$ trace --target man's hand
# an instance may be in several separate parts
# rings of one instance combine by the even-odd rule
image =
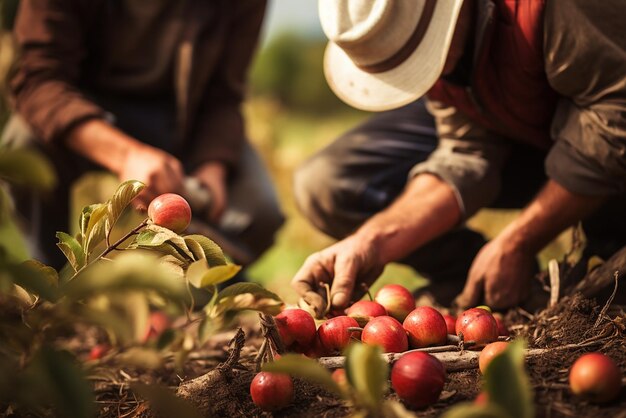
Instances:
[[[296,291],[315,311],[317,318],[322,317],[327,309],[326,290],[323,283],[330,285],[331,309],[345,309],[351,300],[358,300],[366,291],[356,284],[364,283],[369,285],[383,272],[384,264],[377,257],[378,252],[374,244],[357,236],[353,235],[323,250],[309,256],[292,281],[291,285]]]
[[[227,169],[223,163],[216,161],[211,161],[200,166],[193,174],[200,182],[202,185],[208,189],[211,195],[211,203],[208,215],[210,222],[217,223],[221,217],[227,205],[228,198],[226,185]]]
[[[66,143],[70,149],[115,173],[121,181],[132,180],[139,180],[146,184],[146,188],[137,197],[133,203],[137,208],[145,210],[152,199],[163,193],[182,193],[184,173],[181,162],[170,154],[157,148],[147,145],[133,138],[106,122],[98,119],[93,119],[80,124],[70,131],[66,139]]]
[[[117,173],[120,181],[133,180],[138,180],[143,182],[146,186],[144,190],[138,195],[134,202],[135,206],[140,209],[146,208],[152,199],[163,193],[181,193],[183,189],[184,172],[181,162],[176,158],[170,154],[159,149],[145,145],[140,145],[129,149],[124,162]]]
[[[478,305],[484,302],[489,306],[495,309],[502,309],[517,305],[527,297],[536,264],[535,255],[514,244],[506,236],[500,235],[482,248],[472,263],[463,292],[455,299],[455,304],[463,309]]]

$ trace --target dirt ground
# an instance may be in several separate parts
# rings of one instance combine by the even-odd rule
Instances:
[[[521,310],[511,311],[505,316],[513,335],[523,336],[528,342],[529,348],[548,348],[545,354],[527,360],[527,369],[535,391],[536,416],[549,418],[566,417],[626,417],[626,389],[623,385],[619,399],[605,405],[594,405],[571,395],[567,383],[568,371],[575,359],[585,352],[599,351],[613,357],[626,377],[626,316],[621,307],[614,307],[602,315],[603,319],[595,326],[602,307],[596,301],[575,297],[563,299],[553,307],[533,316]],[[252,403],[249,393],[249,386],[254,374],[254,358],[262,340],[257,324],[242,324],[246,335],[246,343],[241,353],[241,358],[225,385],[209,390],[194,400],[206,416],[227,417],[341,417],[350,416],[351,410],[341,401],[315,386],[301,380],[295,380],[295,401],[287,408],[272,414],[262,412]],[[233,333],[217,336],[207,344],[202,351],[193,353],[187,363],[182,376],[175,373],[171,362],[161,369],[150,371],[118,369],[105,363],[94,371],[100,377],[96,384],[100,418],[150,416],[148,405],[128,391],[128,381],[137,379],[148,383],[157,382],[175,389],[181,382],[207,372],[227,358],[227,341]],[[474,399],[481,388],[481,376],[477,369],[448,373],[446,385],[439,402],[425,409],[413,411],[420,417],[436,417],[453,404]],[[563,349],[566,344],[573,347]]]

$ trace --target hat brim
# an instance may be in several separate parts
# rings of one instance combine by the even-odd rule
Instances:
[[[330,87],[341,100],[356,108],[369,111],[382,111],[396,108],[414,101],[425,94],[433,85],[442,73],[463,0],[437,1],[430,24],[418,46],[406,60],[391,70],[379,73],[369,73],[357,67],[345,52],[334,43],[329,42],[324,55],[324,73]]]

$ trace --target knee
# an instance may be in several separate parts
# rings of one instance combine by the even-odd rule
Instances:
[[[328,155],[319,154],[308,160],[295,171],[293,181],[295,203],[301,213],[316,227],[328,234],[334,236],[332,225],[341,205],[339,198],[342,194],[339,190],[340,177],[338,173],[339,169]]]

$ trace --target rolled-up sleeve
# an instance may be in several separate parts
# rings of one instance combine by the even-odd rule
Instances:
[[[20,4],[14,31],[20,54],[15,74],[11,81],[11,93],[17,110],[29,124],[38,138],[44,141],[54,141],[61,137],[77,124],[91,118],[107,118],[106,112],[83,95],[77,86],[80,75],[80,65],[86,53],[83,34],[83,24],[75,11],[77,5],[70,1],[50,0],[24,0]]]
[[[555,143],[546,160],[546,171],[549,177],[572,192],[592,196],[608,196],[626,192],[626,38],[623,25],[626,20],[626,4],[621,0],[609,0],[598,3],[581,0],[573,0],[568,2],[547,2],[545,17],[544,53],[547,76],[551,85],[561,96],[552,124],[551,133]]]
[[[510,145],[497,136],[479,126],[453,107],[432,100],[427,103],[428,110],[435,118],[439,140],[439,145],[427,160],[414,166],[410,173],[410,177],[425,173],[434,174],[450,185],[454,192],[464,220],[469,218],[479,210],[487,206],[495,200],[500,191],[501,185],[501,172],[504,164],[510,153]]]

